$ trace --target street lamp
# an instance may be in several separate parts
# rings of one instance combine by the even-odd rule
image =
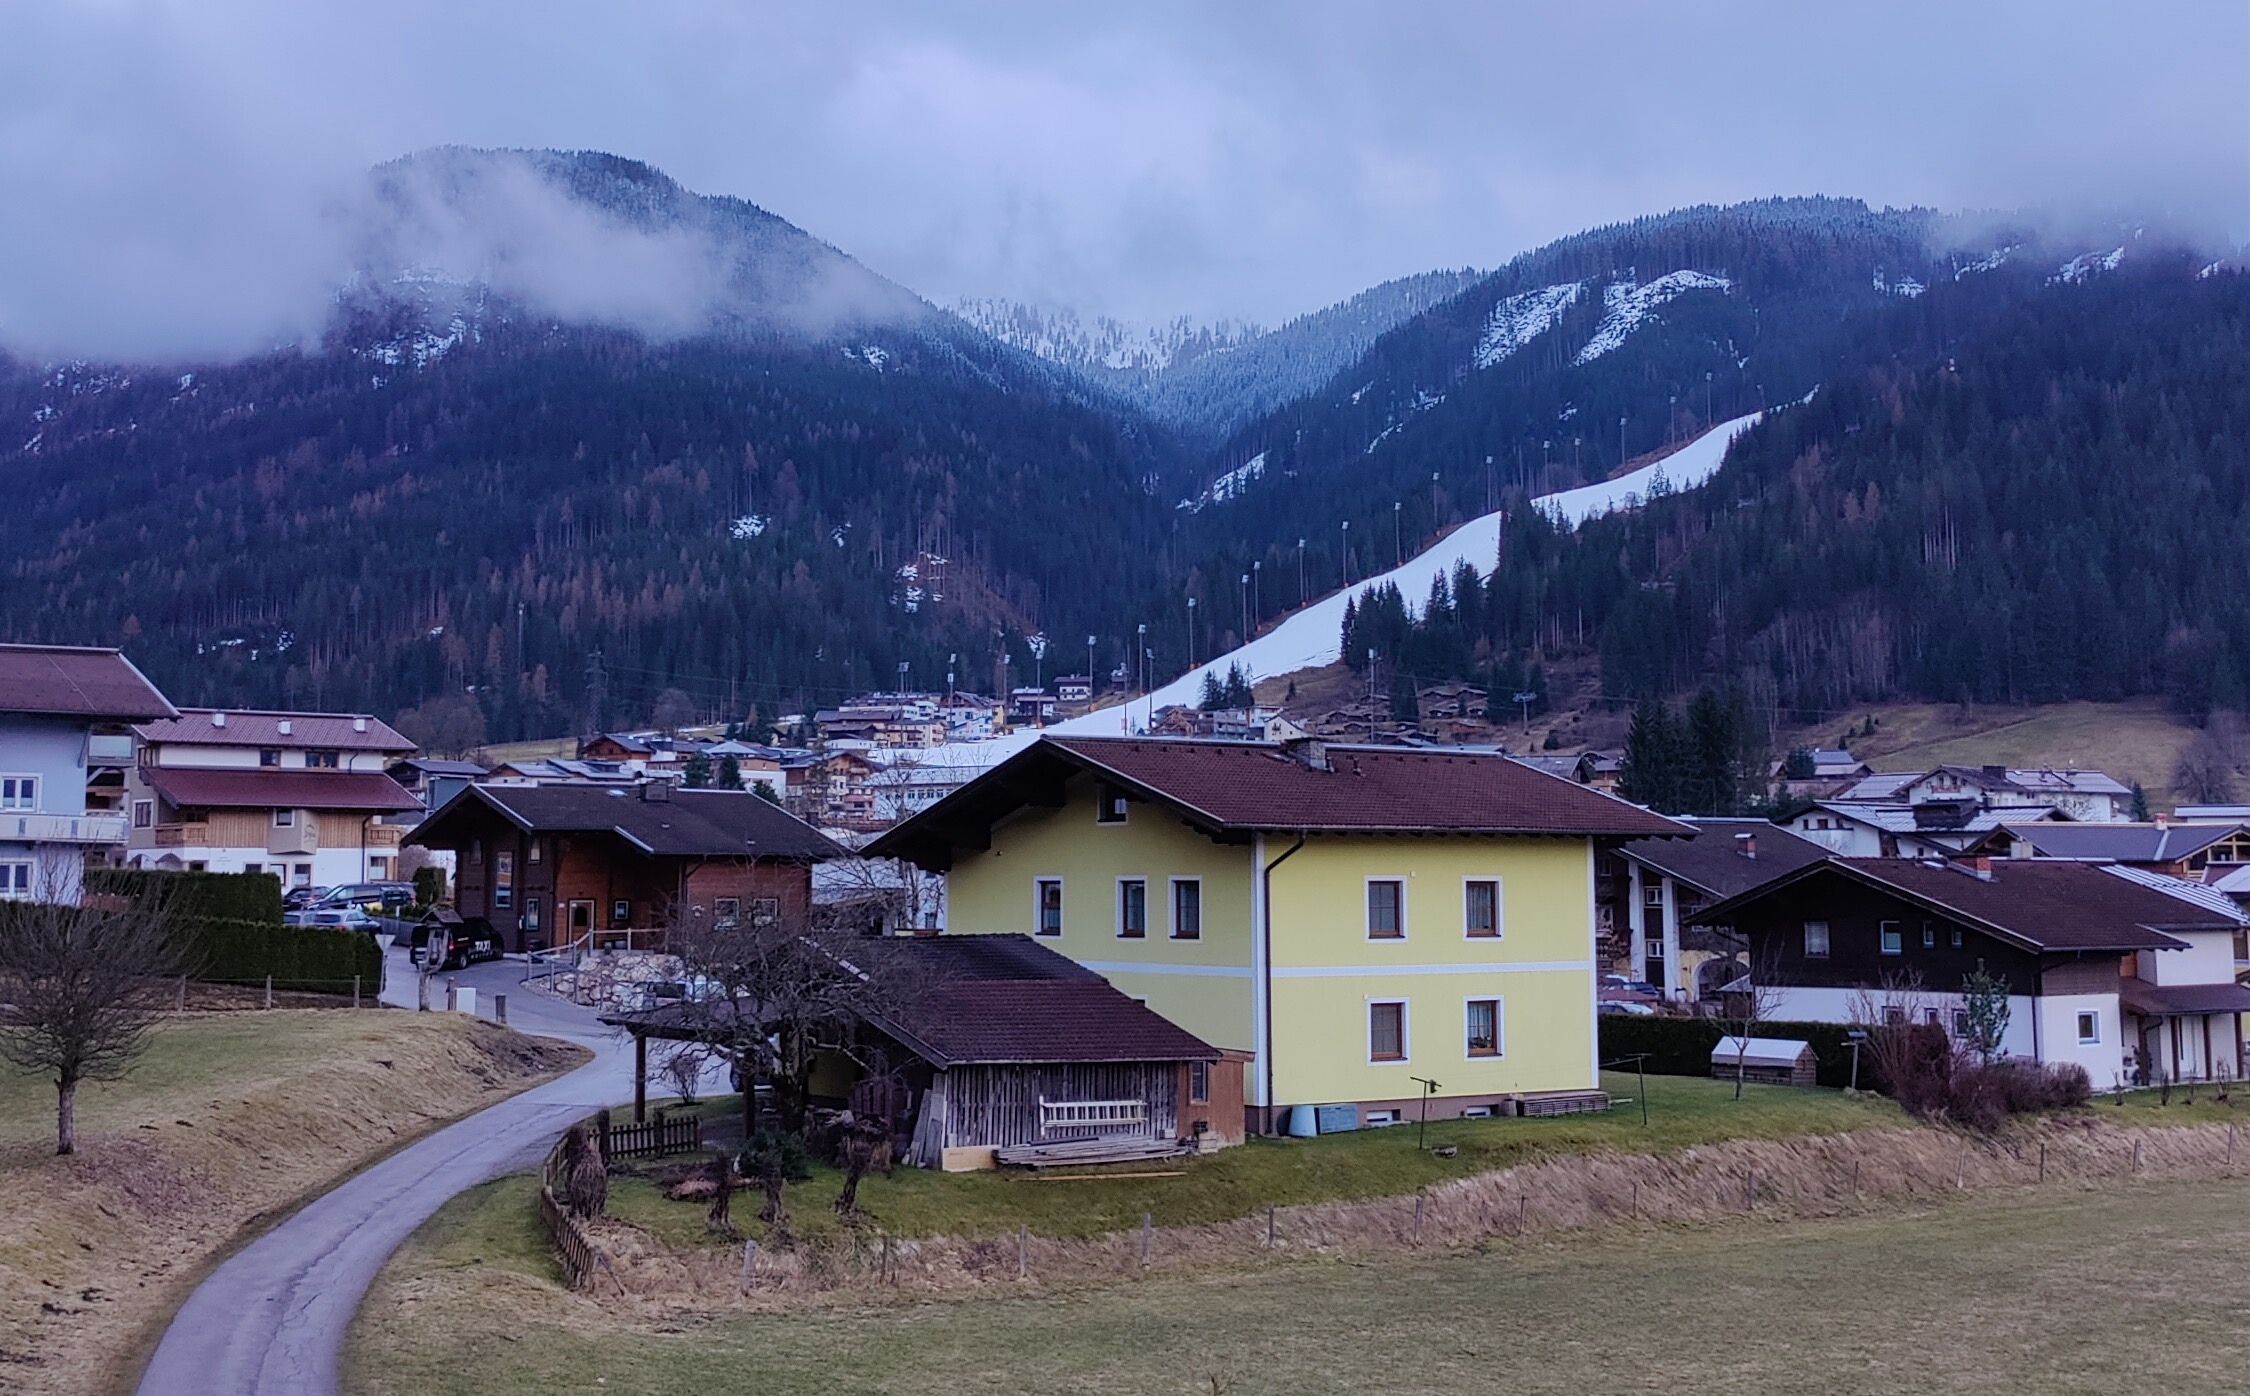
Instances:
[[[1403,565],[1402,501],[1394,501],[1394,568]]]
[[[1342,556],[1343,584],[1347,587],[1351,584],[1350,563],[1351,558],[1349,543],[1349,521],[1345,520],[1342,524]]]
[[[1308,597],[1305,564],[1305,552],[1307,541],[1304,537],[1300,537],[1297,547],[1299,558],[1300,600],[1300,609],[1305,605]]]
[[[1142,691],[1146,692],[1148,675],[1146,662],[1147,650],[1146,640],[1147,628],[1146,623],[1140,623],[1137,628],[1137,640],[1136,647],[1139,653],[1139,666]]]
[[[1252,607],[1255,617],[1262,620],[1262,560],[1254,560],[1251,575],[1251,593]],[[1249,638],[1246,634],[1245,639]]]
[[[1190,596],[1187,600],[1188,632],[1188,667],[1191,671],[1195,666],[1195,642],[1196,638],[1195,625],[1197,598]]]
[[[1250,574],[1246,571],[1240,577],[1243,627],[1241,634],[1241,642],[1246,644],[1250,636],[1250,609],[1249,594]]]
[[[1096,661],[1095,654],[1097,639],[1096,635],[1090,633],[1086,638],[1089,658],[1088,663],[1088,688],[1089,700],[1096,689]]]

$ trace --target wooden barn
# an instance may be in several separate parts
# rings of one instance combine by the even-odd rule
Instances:
[[[1715,1079],[1735,1080],[1739,1069],[1741,1080],[1752,1083],[1811,1087],[1817,1083],[1817,1057],[1811,1045],[1805,1041],[1753,1037],[1746,1040],[1732,1036],[1723,1036],[1712,1050],[1710,1071]]]

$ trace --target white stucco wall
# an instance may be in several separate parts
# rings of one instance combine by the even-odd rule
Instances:
[[[2188,950],[2142,951],[2136,955],[2138,977],[2160,985],[2221,984],[2234,982],[2233,935],[2231,931],[2168,932],[2189,944]]]

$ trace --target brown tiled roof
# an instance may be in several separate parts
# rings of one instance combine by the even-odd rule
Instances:
[[[938,936],[895,943],[896,953],[925,989],[896,1011],[876,1018],[878,1024],[939,1067],[968,1063],[1125,1062],[1216,1060],[1222,1053],[1066,957],[1022,934]]]
[[[2120,986],[2121,1001],[2125,1008],[2144,1017],[2250,1012],[2250,989],[2233,982],[2160,986],[2135,977],[2123,977]]]
[[[1828,849],[1760,819],[1700,818],[1686,820],[1698,833],[1693,840],[1641,840],[1625,845],[1618,851],[1689,884],[1715,899],[1735,896],[1831,855]],[[1756,858],[1747,857],[1736,849],[1738,834],[1751,834],[1755,840]]]
[[[416,746],[388,725],[368,715],[198,708],[180,710],[176,717],[141,724],[133,730],[144,742],[213,745],[335,749],[411,753]],[[223,712],[225,725],[214,725],[213,714]],[[290,725],[287,733],[281,732],[282,723]],[[365,731],[354,726],[364,722]]]
[[[445,848],[467,835],[453,833],[458,812],[481,802],[529,832],[609,832],[654,856],[746,857],[819,860],[849,856],[845,850],[791,814],[754,793],[744,791],[660,789],[669,798],[645,799],[649,786],[567,783],[538,785],[472,785],[419,826],[407,842]]]
[[[176,710],[121,652],[114,649],[0,644],[0,712],[128,721],[172,717]]]
[[[172,805],[196,808],[291,808],[321,810],[386,812],[419,809],[416,798],[384,774],[319,770],[223,769],[142,767],[141,776]]]
[[[942,865],[956,841],[981,838],[992,822],[1033,799],[1059,799],[1060,782],[1075,772],[1091,771],[1108,778],[1132,796],[1169,805],[1194,825],[1214,834],[1260,831],[1530,834],[1534,835],[1632,837],[1685,836],[1687,826],[1494,752],[1327,744],[1323,770],[1274,743],[1150,738],[1060,737],[1049,735],[889,833],[867,850],[875,856],[903,856]]]
[[[2088,863],[2033,859],[1991,860],[1989,880],[1953,864],[1894,858],[1833,858],[1817,862],[1697,913],[1694,922],[1728,924],[1741,907],[1784,888],[1825,876],[1846,878],[1896,894],[1933,911],[1973,925],[2034,951],[2114,951],[2183,948],[2170,931],[2236,929],[2237,921],[2221,919],[2205,908]]]

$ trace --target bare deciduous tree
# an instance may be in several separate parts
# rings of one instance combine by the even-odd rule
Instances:
[[[1895,1094],[1912,1068],[1915,1045],[1911,1028],[1926,1019],[1929,1010],[1937,1005],[1917,970],[1885,972],[1879,988],[1854,992],[1850,1008],[1851,1021],[1866,1033],[1868,1052],[1883,1086]]]
[[[696,1104],[697,1091],[703,1070],[711,1055],[708,1048],[698,1042],[681,1042],[669,1046],[659,1065],[660,1074],[673,1088],[683,1105],[692,1106]]]
[[[0,1056],[26,1071],[51,1077],[57,1090],[56,1153],[67,1155],[76,1150],[75,1097],[81,1082],[120,1080],[140,1060],[169,999],[162,987],[188,969],[159,892],[152,887],[134,896],[95,895],[80,899],[76,878],[59,866],[42,867],[39,899],[0,908]]]
[[[1749,1041],[1758,1026],[1776,1017],[1785,990],[1777,948],[1770,945],[1766,951],[1744,965],[1741,973],[1719,988],[1717,1022],[1734,1043],[1735,1069],[1734,1099],[1741,1100]]]
[[[2220,734],[2207,730],[2197,734],[2182,752],[2173,774],[2173,781],[2177,795],[2187,802],[2201,804],[2224,803],[2233,799],[2235,791],[2235,768],[2229,758],[2226,741]]]

